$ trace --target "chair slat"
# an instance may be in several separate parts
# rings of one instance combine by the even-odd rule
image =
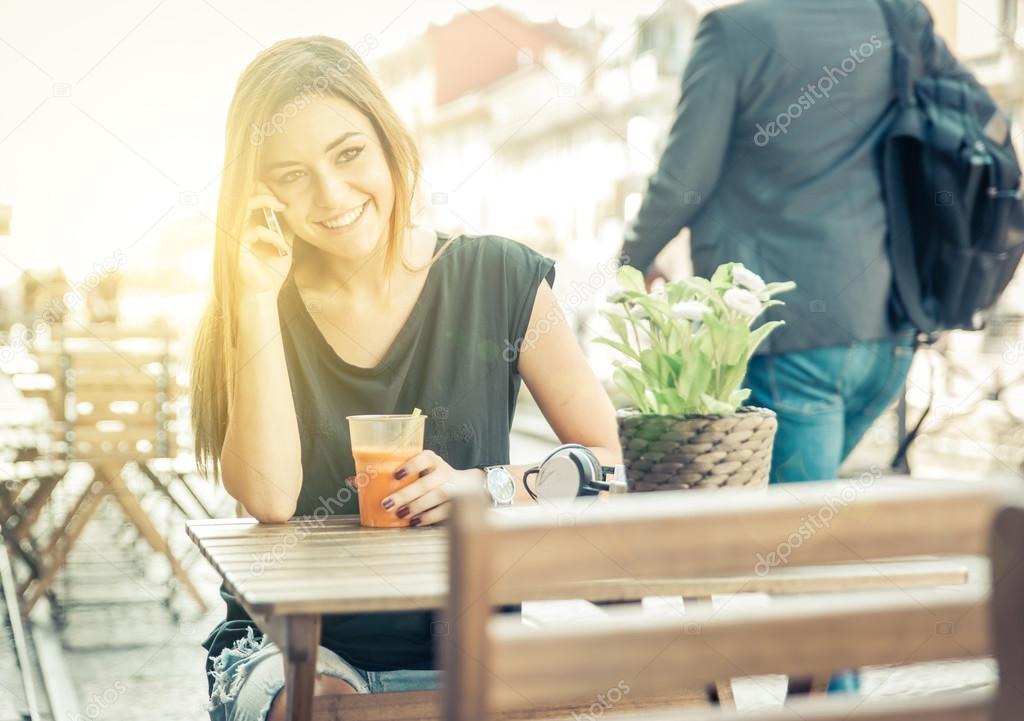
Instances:
[[[987,533],[997,499],[992,489],[954,483],[929,485],[927,491],[877,482],[865,490],[847,482],[797,484],[814,487],[754,494],[748,492],[703,494],[685,491],[612,497],[609,501],[544,506],[523,514],[491,515],[490,525],[502,540],[493,546],[490,561],[496,580],[495,594],[504,597],[556,578],[569,581],[627,576],[638,578],[766,573],[774,568],[851,562],[906,556],[941,554],[979,555],[987,551]]]
[[[731,613],[700,608],[672,617],[610,613],[610,618],[583,621],[554,628],[531,629],[512,619],[498,617],[489,621],[491,690],[489,709],[512,709],[592,697],[597,689],[614,688],[623,678],[639,696],[661,691],[682,679],[697,686],[724,678],[780,673],[801,677],[835,669],[897,662],[905,664],[954,658],[982,657],[990,653],[987,595],[981,591],[963,589],[957,592],[917,592],[913,598],[901,590],[824,599],[780,599],[767,608],[745,609]]]

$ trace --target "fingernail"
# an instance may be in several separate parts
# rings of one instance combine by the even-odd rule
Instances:
[[[396,514],[398,518],[405,518],[410,512],[408,507],[403,507],[398,510]]]
[[[390,510],[394,505],[394,500],[390,499],[385,499],[382,503],[382,507],[386,510]]]
[[[421,521],[422,520],[418,517],[417,517],[410,520],[409,525],[413,527],[419,525]]]
[[[400,480],[406,476],[406,469],[402,468],[394,472],[393,476],[396,480]]]

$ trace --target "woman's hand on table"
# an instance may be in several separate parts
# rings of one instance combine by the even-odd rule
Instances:
[[[416,481],[383,499],[382,506],[385,510],[393,512],[400,518],[409,518],[411,526],[423,526],[436,524],[446,519],[450,511],[450,499],[456,488],[463,487],[477,489],[483,486],[483,474],[479,469],[456,470],[432,450],[424,450],[404,463],[394,474],[397,480],[410,476],[420,475]]]

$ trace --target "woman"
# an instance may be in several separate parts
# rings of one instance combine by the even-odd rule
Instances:
[[[447,488],[483,486],[482,466],[505,465],[516,480],[516,501],[528,500],[520,479],[527,466],[508,466],[510,425],[522,379],[561,441],[589,445],[605,465],[621,462],[614,411],[560,313],[551,286],[554,262],[516,242],[495,236],[446,236],[413,226],[412,203],[420,163],[414,143],[354,50],[328,36],[285,40],[262,52],[241,75],[229,112],[225,169],[218,208],[214,268],[214,297],[196,340],[192,388],[197,456],[247,513],[263,522],[282,522],[297,514],[357,513],[357,498],[344,481],[355,474],[345,417],[350,414],[408,412],[419,406],[429,415],[424,451],[407,462],[403,470],[419,479],[382,503],[385,509],[421,527],[443,522],[449,511]],[[316,693],[331,694],[432,688],[437,684],[428,613],[329,615],[323,622]],[[212,719],[284,718],[282,663],[275,645],[264,639],[224,587],[229,614],[207,639]],[[264,207],[277,212],[283,233],[272,232],[262,220]]]

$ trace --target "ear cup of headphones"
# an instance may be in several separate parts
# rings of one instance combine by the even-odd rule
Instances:
[[[560,446],[552,451],[541,465],[537,478],[536,496],[552,499],[573,498],[582,495],[592,495],[601,490],[608,490],[608,485],[604,480],[604,470],[598,458],[590,449],[580,444],[571,443]]]

